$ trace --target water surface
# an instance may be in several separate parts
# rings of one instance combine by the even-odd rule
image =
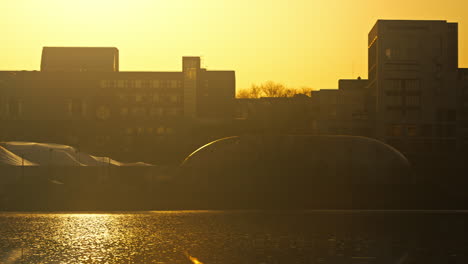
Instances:
[[[468,213],[459,211],[276,211],[173,211],[169,212],[95,213],[0,213],[0,263],[196,263],[196,259],[202,263],[345,263],[468,263],[468,237],[467,227]]]

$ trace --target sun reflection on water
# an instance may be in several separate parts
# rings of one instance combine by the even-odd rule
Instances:
[[[408,251],[417,246],[419,252],[434,252],[443,260],[437,263],[467,263],[464,253],[468,244],[465,228],[468,214],[454,215],[432,218],[428,218],[428,214],[404,213],[400,214],[364,213],[333,213],[301,212],[297,213],[275,212],[150,212],[95,214],[82,213],[66,214],[61,213],[37,214],[0,213],[0,263],[125,263],[192,264],[215,263],[231,264],[246,263],[276,263],[313,263],[324,260],[326,256],[332,257],[341,263],[363,261],[358,263],[385,263],[379,254],[392,250],[399,259],[404,259]],[[416,256],[409,253],[408,261]],[[422,221],[427,221],[428,225],[420,225]],[[421,264],[431,262],[422,260]]]
[[[114,215],[104,214],[60,214],[58,218],[57,226],[54,239],[60,243],[64,247],[68,248],[71,253],[80,262],[97,262],[102,261],[105,257],[107,252],[112,244],[115,237],[118,233],[111,234],[111,228],[119,226],[119,217]]]
[[[198,259],[190,255],[189,253],[185,252],[185,254],[190,261],[194,264],[205,264],[202,262]]]

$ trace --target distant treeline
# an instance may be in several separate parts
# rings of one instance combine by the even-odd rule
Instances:
[[[309,96],[314,89],[307,87],[294,88],[288,87],[280,83],[277,83],[273,81],[268,81],[258,85],[253,83],[250,88],[246,88],[238,90],[236,94],[236,98],[251,98],[272,97],[292,97],[298,94],[303,94]]]

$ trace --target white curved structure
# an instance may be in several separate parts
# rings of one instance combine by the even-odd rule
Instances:
[[[0,142],[0,166],[82,166],[153,166],[150,164],[140,162],[134,163],[125,163],[119,162],[108,157],[98,157],[82,152],[80,152],[75,148],[65,145],[45,143],[25,142]]]

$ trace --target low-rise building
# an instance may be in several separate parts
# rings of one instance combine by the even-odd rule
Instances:
[[[178,72],[127,72],[119,71],[118,49],[114,48],[82,48],[44,47],[42,56],[41,71],[0,71],[0,140],[22,140],[44,142],[56,142],[77,146],[88,145],[106,148],[116,146],[124,150],[136,141],[153,142],[159,138],[184,131],[183,126],[207,119],[212,120],[224,120],[233,118],[235,87],[235,71],[210,71],[200,67],[200,57],[183,57],[183,69]]]

